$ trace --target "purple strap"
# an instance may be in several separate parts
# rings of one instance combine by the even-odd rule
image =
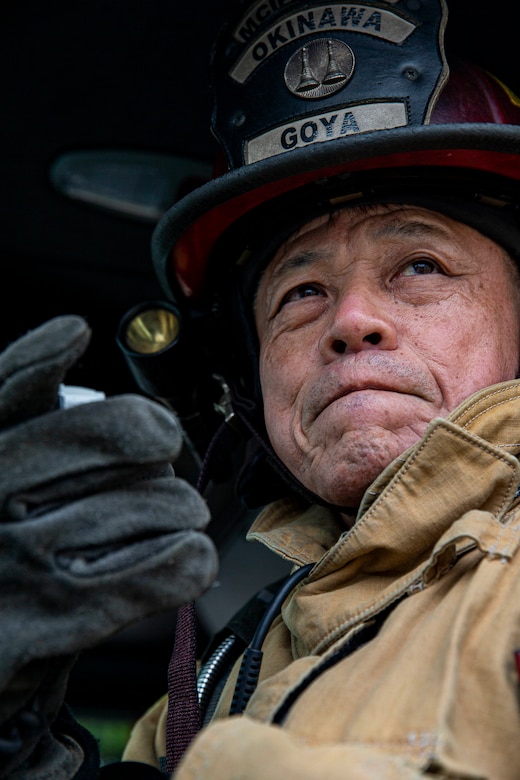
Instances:
[[[168,669],[168,701],[166,731],[166,770],[171,775],[177,767],[184,753],[200,729],[201,717],[197,689],[197,628],[195,604],[192,602],[180,607],[177,612],[175,638],[174,645]],[[228,426],[224,422],[214,436],[208,448],[197,482],[197,490],[202,494],[209,477],[210,463],[220,442],[225,436]]]
[[[174,646],[168,669],[168,703],[166,733],[166,768],[168,773],[173,774],[184,753],[200,728],[200,712],[197,691],[196,656],[197,650],[195,606],[192,602],[179,608],[177,614]]]

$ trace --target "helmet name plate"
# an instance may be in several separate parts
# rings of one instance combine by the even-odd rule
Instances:
[[[295,149],[357,133],[407,126],[407,111],[404,102],[376,102],[378,103],[356,105],[330,114],[317,114],[295,122],[277,127],[246,142],[244,154],[246,165]]]

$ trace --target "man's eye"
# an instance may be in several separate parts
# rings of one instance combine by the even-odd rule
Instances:
[[[426,259],[417,259],[406,264],[403,268],[400,273],[402,276],[425,275],[438,273],[440,269],[437,263],[432,260]]]
[[[282,305],[303,299],[303,298],[320,295],[320,290],[318,285],[306,283],[293,288],[283,296]]]

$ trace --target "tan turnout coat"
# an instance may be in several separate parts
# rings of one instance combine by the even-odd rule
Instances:
[[[515,496],[520,484],[520,382],[507,382],[476,393],[447,418],[433,420],[419,443],[388,467],[367,492],[354,528],[346,532],[332,512],[318,506],[306,510],[287,500],[269,506],[255,522],[249,535],[298,565],[316,562],[311,574],[289,595],[265,642],[261,681],[243,716],[227,717],[234,680],[228,682],[216,720],[200,732],[174,777],[185,780],[386,780],[430,777],[517,780],[520,776],[520,690],[514,652],[520,649],[520,499]],[[154,764],[164,752],[165,700],[153,707],[136,726],[124,757]],[[375,637],[350,654],[344,647],[388,606],[390,611]]]

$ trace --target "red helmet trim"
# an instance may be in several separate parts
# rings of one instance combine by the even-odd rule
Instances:
[[[433,150],[399,153],[351,162],[310,171],[283,179],[279,179],[230,199],[216,206],[196,220],[177,241],[171,257],[174,274],[184,295],[189,298],[197,297],[203,291],[206,265],[213,246],[226,229],[244,214],[268,200],[319,178],[338,174],[342,172],[413,166],[436,166],[457,167],[490,172],[520,180],[519,157],[514,154],[491,151],[454,149],[450,150]]]

